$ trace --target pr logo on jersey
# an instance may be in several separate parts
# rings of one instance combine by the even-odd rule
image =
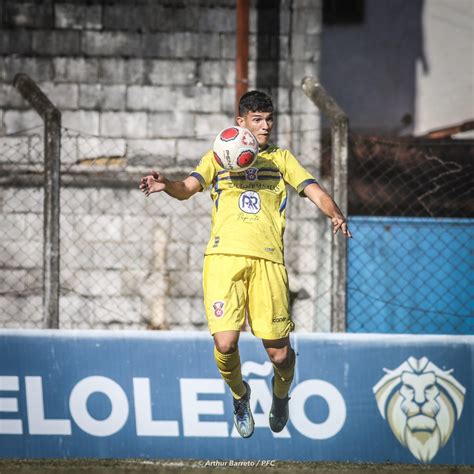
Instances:
[[[242,211],[248,214],[257,214],[260,210],[261,206],[260,197],[258,193],[253,191],[246,191],[241,194],[239,201],[239,206]]]
[[[246,180],[253,181],[255,181],[257,178],[258,169],[256,168],[250,168],[245,171]]]
[[[213,303],[214,314],[216,318],[221,318],[224,314],[224,304],[226,304],[222,301],[217,301]]]

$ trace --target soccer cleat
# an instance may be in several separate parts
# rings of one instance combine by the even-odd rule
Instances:
[[[269,416],[269,421],[270,427],[273,432],[281,432],[287,423],[289,415],[288,403],[290,399],[288,396],[283,399],[278,398],[273,392],[272,404]],[[272,378],[272,388],[274,384],[274,378]]]
[[[250,405],[250,396],[251,392],[250,387],[247,382],[243,381],[246,388],[246,392],[245,396],[240,399],[233,399],[234,411],[234,424],[241,437],[246,438],[250,437],[254,431],[254,420],[251,412]]]

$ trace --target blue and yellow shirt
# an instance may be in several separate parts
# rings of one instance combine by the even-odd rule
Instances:
[[[239,172],[229,172],[221,168],[214,160],[212,150],[205,154],[191,175],[198,179],[204,189],[210,186],[213,203],[211,238],[207,246],[205,254],[225,254],[242,255],[267,259],[279,263],[284,263],[283,240],[286,219],[285,214],[287,199],[286,184],[291,185],[300,195],[308,184],[317,182],[289,151],[271,145],[260,152],[252,168]]]

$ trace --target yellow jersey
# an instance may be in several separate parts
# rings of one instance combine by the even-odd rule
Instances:
[[[248,170],[237,172],[230,172],[222,169],[215,161],[212,150],[205,154],[191,175],[199,180],[204,190],[210,186],[213,203],[211,236],[205,252],[206,255],[217,254],[241,255],[266,259],[278,263],[284,263],[283,237],[286,220],[285,214],[287,202],[286,183],[290,185],[301,195],[306,186],[316,182],[315,178],[301,165],[290,151],[270,145],[265,150],[260,151],[254,164]]]

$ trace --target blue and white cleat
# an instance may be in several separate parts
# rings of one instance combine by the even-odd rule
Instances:
[[[246,392],[245,396],[240,399],[233,399],[234,411],[234,424],[241,437],[245,438],[249,438],[253,434],[254,430],[254,420],[251,412],[250,405],[250,399],[251,391],[250,387],[247,382],[243,381],[246,388]]]

